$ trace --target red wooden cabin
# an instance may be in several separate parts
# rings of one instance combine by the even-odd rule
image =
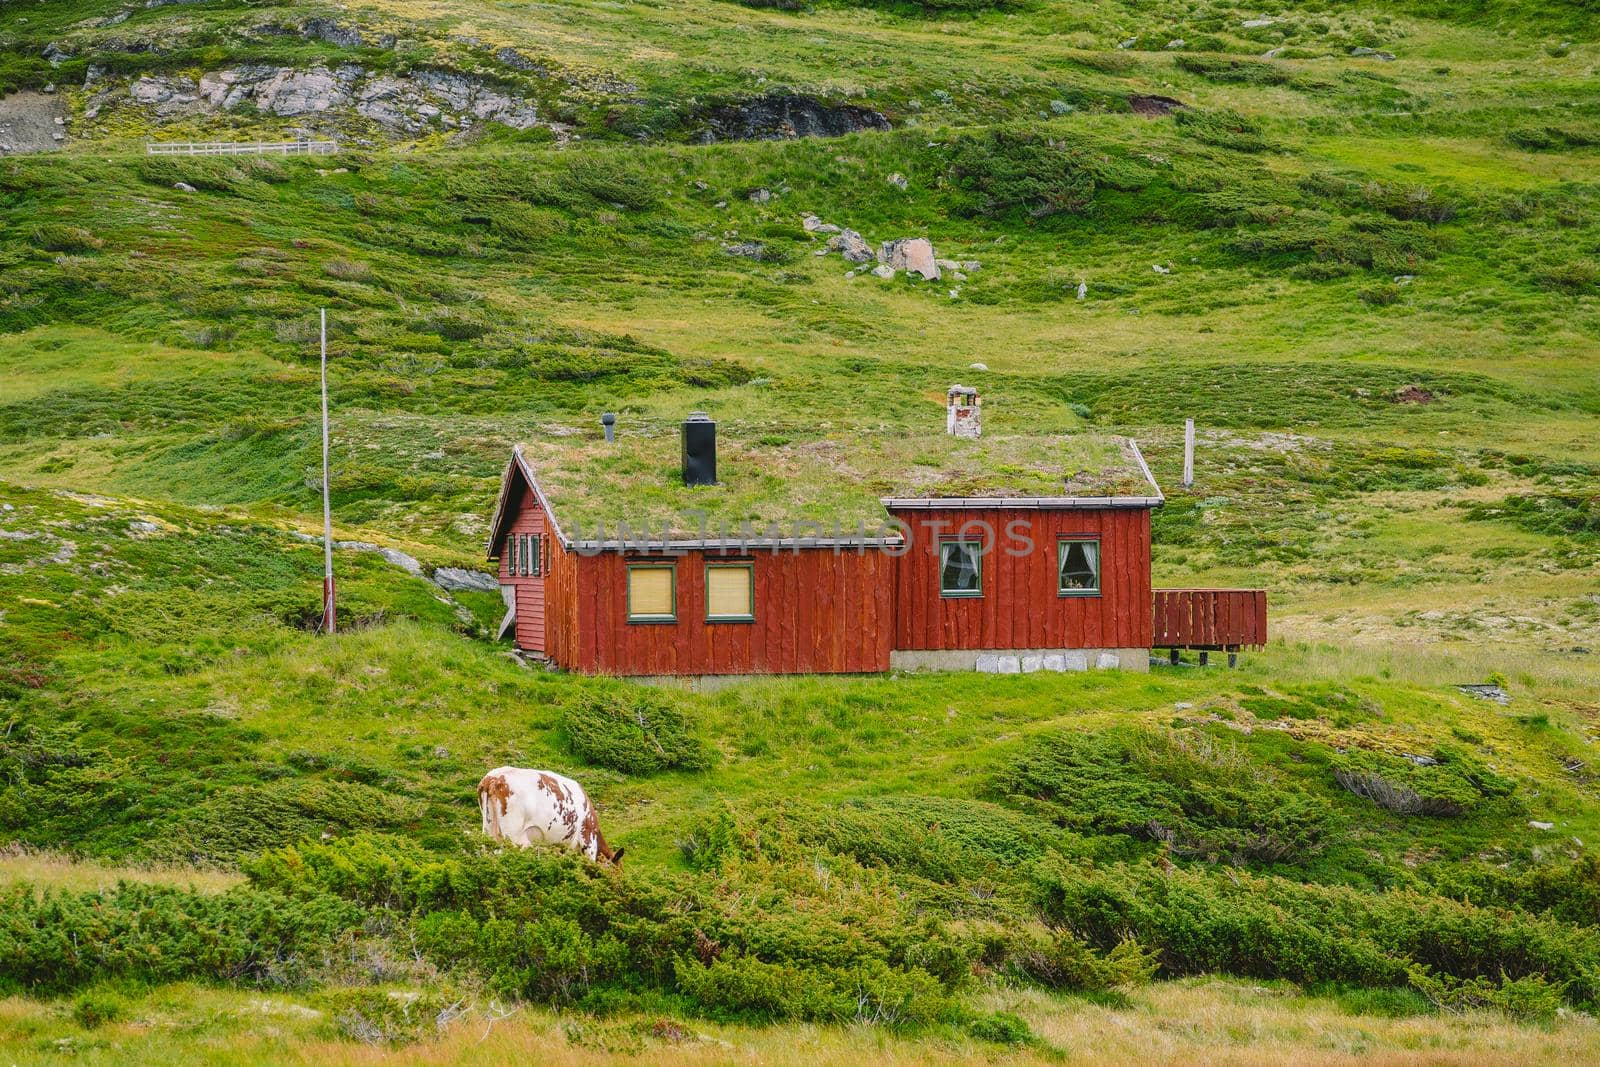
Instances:
[[[860,672],[929,668],[1013,672],[1111,667],[1142,670],[1176,622],[1152,611],[1150,513],[1163,499],[1134,443],[1117,437],[980,436],[976,395],[953,390],[946,434],[773,445],[725,441],[719,458],[713,424],[693,416],[678,435],[640,434],[609,441],[553,441],[514,449],[491,526],[488,555],[497,560],[515,646],[565,669],[629,676],[688,676]],[[1233,646],[1264,641],[1262,625]]]

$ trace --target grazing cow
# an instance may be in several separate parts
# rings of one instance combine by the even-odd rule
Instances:
[[[601,832],[596,809],[578,782],[552,772],[501,766],[489,772],[477,785],[484,834],[524,848],[540,842],[565,846],[584,853],[590,861],[604,860],[619,866],[625,849],[610,850]]]

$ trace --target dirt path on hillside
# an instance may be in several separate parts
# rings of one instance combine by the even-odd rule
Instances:
[[[64,123],[67,109],[58,95],[27,91],[22,91],[0,98],[0,156],[48,151],[60,148],[65,134]]]

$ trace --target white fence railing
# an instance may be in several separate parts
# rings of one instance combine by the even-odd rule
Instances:
[[[266,143],[211,142],[147,142],[147,155],[232,155],[277,153],[288,154],[326,155],[336,153],[340,145],[335,141],[290,141]]]

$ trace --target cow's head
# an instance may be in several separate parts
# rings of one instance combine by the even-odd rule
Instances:
[[[608,849],[602,852],[601,858],[612,865],[619,868],[621,867],[623,856],[625,852],[625,847],[618,848],[613,851]]]

